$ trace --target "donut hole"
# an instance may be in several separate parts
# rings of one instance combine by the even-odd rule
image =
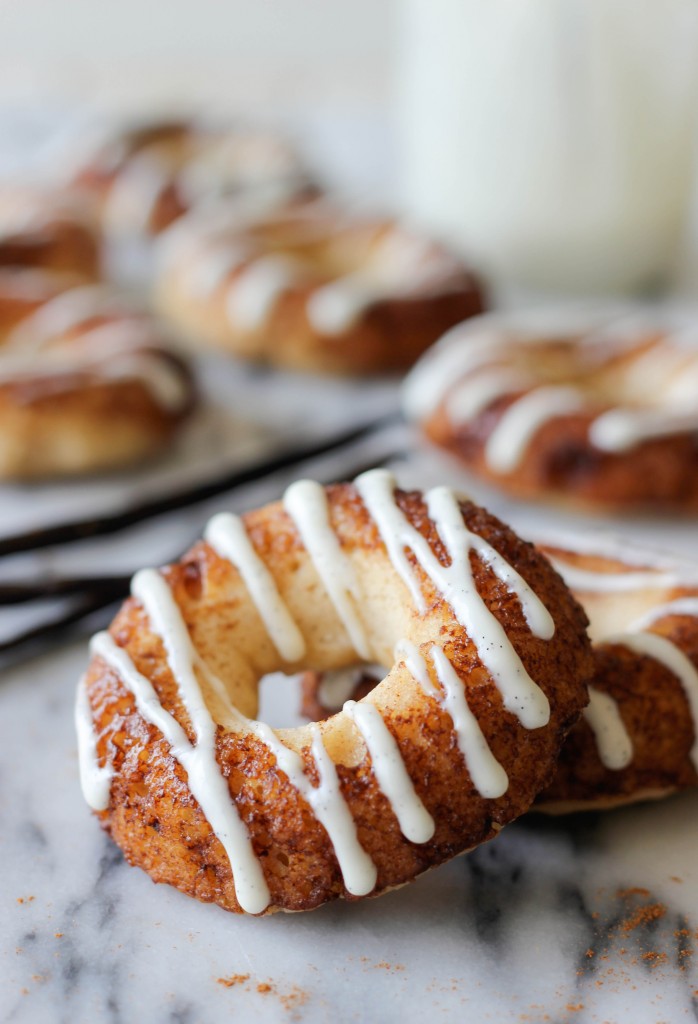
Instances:
[[[306,724],[308,720],[319,721],[339,711],[347,700],[361,700],[388,674],[389,668],[372,663],[360,662],[345,668],[332,671],[320,672],[310,669],[288,675],[282,672],[267,673],[259,680],[259,719],[274,728],[294,728]]]

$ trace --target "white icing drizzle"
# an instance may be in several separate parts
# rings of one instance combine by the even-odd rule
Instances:
[[[153,630],[162,640],[171,670],[196,736],[196,742],[192,746],[181,726],[162,707],[151,683],[136,671],[126,653],[116,646],[107,634],[99,634],[96,643],[96,653],[108,661],[136,696],[140,714],[160,729],[172,748],[172,753],[187,771],[191,791],[225,850],[233,871],[236,894],[242,908],[251,914],[260,913],[269,905],[270,893],[246,827],[240,818],[215,755],[216,725],[208,710],[194,666],[199,661],[178,607],[166,581],[157,571],[145,569],[137,573],[132,582],[132,593],[143,605]]]
[[[112,235],[122,235],[126,232],[148,233],[150,229],[150,220],[157,203],[171,179],[171,168],[166,161],[158,157],[154,152],[135,153],[119,171],[108,191],[104,204],[103,213],[104,222]]]
[[[200,301],[207,301],[222,286],[229,275],[249,257],[249,249],[243,243],[237,244],[220,242],[197,252],[186,272],[182,283],[191,297]]]
[[[681,649],[666,637],[650,632],[639,632],[635,633],[626,633],[605,637],[603,643],[621,645],[636,653],[645,655],[662,664],[681,682],[690,710],[694,727],[694,740],[690,756],[693,763],[698,771],[698,671],[693,663]]]
[[[419,362],[404,380],[402,392],[402,404],[407,418],[415,422],[426,420],[437,409],[444,395],[460,377],[469,371],[497,361],[504,353],[504,338],[500,329],[496,328],[490,315],[477,319],[478,334],[473,328],[473,321],[468,321],[451,329]]]
[[[304,769],[303,761],[300,755],[283,744],[267,724],[259,722],[249,722],[251,729],[269,748],[276,758],[279,767],[310,806],[327,833],[333,845],[346,888],[351,894],[359,896],[368,894],[375,886],[377,874],[376,866],[358,841],[356,826],[341,790],[335,766],[324,745],[320,729],[314,723],[310,726],[312,738],[311,751],[319,776],[319,786],[313,786]]]
[[[583,716],[593,733],[600,760],[607,769],[614,771],[622,770],[631,763],[633,756],[633,744],[621,717],[618,704],[611,696],[589,685],[589,703],[583,712]]]
[[[509,473],[519,465],[529,445],[538,429],[554,417],[584,411],[588,405],[581,393],[572,387],[541,387],[528,392],[508,407],[492,431],[485,445],[484,456],[489,467],[498,473]]]
[[[344,703],[344,711],[355,724],[365,743],[372,760],[373,772],[397,819],[404,836],[413,843],[423,843],[432,838],[436,824],[416,792],[401,755],[397,742],[385,723],[378,709],[371,703],[358,703],[351,700]]]
[[[204,537],[220,557],[230,562],[239,572],[274,646],[282,658],[288,662],[295,662],[302,658],[306,649],[304,638],[279,592],[273,577],[253,547],[241,517],[229,513],[220,513],[213,518],[206,527]]]
[[[627,451],[644,441],[682,433],[698,432],[698,410],[685,411],[662,409],[611,409],[595,419],[590,426],[589,437],[593,445],[600,450],[612,453]]]
[[[503,795],[508,789],[508,777],[503,767],[494,757],[481,730],[477,719],[470,710],[465,696],[463,683],[443,650],[435,644],[431,649],[431,657],[439,679],[444,690],[444,695],[440,702],[451,718],[456,734],[459,748],[464,758],[473,783],[482,797],[495,799]]]
[[[43,304],[35,313],[23,320],[13,332],[8,342],[14,348],[36,348],[41,346],[47,337],[56,337],[69,332],[85,321],[97,316],[134,315],[134,308],[124,297],[114,293],[110,287],[103,285],[85,285],[61,293]]]
[[[465,527],[455,494],[446,488],[434,488],[426,496],[428,510],[451,559],[450,566],[442,566],[424,537],[407,521],[394,499],[395,480],[387,470],[373,470],[358,477],[355,483],[363,502],[376,523],[392,563],[412,594],[418,609],[423,612],[425,605],[419,582],[407,557],[406,550],[410,549],[422,568],[467,632],[500,692],[505,708],[516,716],[525,728],[532,729],[548,724],[550,713],[549,701],[537,683],[529,676],[501,624],[487,607],[475,585],[469,555],[473,550],[518,598],[528,625],[534,635],[542,639],[550,639],[554,632],[554,623],[547,609],[528,585],[491,545]]]
[[[632,570],[627,572],[604,572],[586,569],[569,563],[557,557],[547,554],[549,561],[560,574],[568,586],[580,593],[626,592],[648,588],[656,588],[677,583],[677,575],[672,572],[649,569],[645,571]]]
[[[279,297],[297,282],[299,275],[298,265],[290,258],[280,255],[269,255],[255,259],[243,268],[229,287],[226,300],[226,313],[232,327],[252,331],[260,329],[272,311]]]
[[[506,367],[496,366],[471,375],[456,386],[446,399],[446,411],[451,424],[458,425],[476,417],[497,399],[505,395],[524,390],[532,386],[531,378],[522,373]]]
[[[660,605],[652,609],[639,619],[633,623],[632,629],[642,631],[664,617],[673,616],[685,616],[698,618],[698,597],[682,597]]]
[[[285,510],[293,522],[335,609],[347,632],[355,650],[366,662],[371,660],[370,646],[360,614],[360,594],[352,564],[342,550],[338,539],[330,523],[328,502],[324,486],[312,480],[300,480],[291,485],[284,494],[283,502]]]
[[[394,654],[396,661],[402,660],[410,673],[419,683],[423,690],[430,696],[436,696],[439,692],[433,685],[430,678],[427,664],[425,659],[416,645],[407,639],[400,639],[396,645]]]
[[[111,763],[107,762],[104,766],[100,766],[97,751],[97,739],[94,728],[92,712],[87,693],[86,678],[82,677],[78,685],[74,717],[77,736],[80,781],[83,794],[88,805],[96,811],[104,811],[109,805],[111,784],[114,773]]]

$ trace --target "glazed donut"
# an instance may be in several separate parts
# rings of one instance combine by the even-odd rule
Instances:
[[[75,194],[65,191],[52,191],[4,185],[0,187],[0,268],[19,267],[42,269],[70,275],[75,284],[96,280],[100,272],[100,246],[92,208]]]
[[[447,327],[482,310],[484,301],[480,283],[463,264],[439,245],[394,222],[351,217],[321,201],[293,205],[268,216],[244,218],[240,215],[184,218],[162,242],[156,300],[161,313],[180,333],[245,357],[295,369],[356,374],[395,371],[408,367]]]
[[[537,798],[536,809],[554,813],[604,809],[665,796],[698,783],[698,567],[691,569],[661,554],[615,542],[591,539],[584,548],[577,536],[553,544],[536,545],[557,569],[589,616],[595,663],[594,676],[589,686],[590,701],[564,744],[553,781]],[[383,666],[373,664],[324,673],[305,672],[301,681],[301,713],[312,721],[324,720],[350,700],[360,700],[370,692],[385,673]]]
[[[667,557],[619,543],[591,540],[584,547],[577,538],[539,546],[559,571],[587,612],[594,646],[595,674],[589,689],[591,701],[565,743],[554,780],[539,798],[540,809],[553,813],[601,809],[658,797],[698,784],[698,565],[692,568]]]
[[[114,469],[159,453],[184,422],[194,403],[194,382],[185,361],[172,353],[170,344],[150,316],[131,307],[103,286],[92,285],[61,291],[65,277],[33,271],[0,271],[0,479],[35,479]]]
[[[633,312],[568,313],[552,314],[497,314],[479,318],[453,330],[417,365],[404,385],[404,409],[430,440],[456,455],[472,472],[516,496],[560,502],[593,509],[695,510],[698,506],[698,333],[695,322],[685,317]]]
[[[205,536],[177,566],[137,573],[128,600],[108,631],[94,638],[90,666],[78,689],[76,712],[82,785],[87,800],[131,863],[200,900],[252,914],[311,909],[331,899],[377,895],[494,836],[503,825],[527,809],[551,774],[563,739],[584,705],[591,660],[583,613],[545,560],[492,516],[440,486],[425,494],[398,491],[389,472],[374,469],[350,483],[325,487],[303,480],[289,487],[282,502],[238,518],[224,512],[209,523]],[[393,666],[367,700],[349,704],[325,724],[277,731],[247,716],[256,715],[258,679],[271,671],[333,670],[358,658]]]
[[[214,128],[189,120],[162,120],[108,131],[98,140],[82,145],[86,151],[73,178],[74,187],[93,197],[98,203],[105,232],[109,238],[137,237],[144,238],[156,235],[189,209],[225,196],[238,195],[280,202],[313,189],[292,147],[279,137],[260,130]]]

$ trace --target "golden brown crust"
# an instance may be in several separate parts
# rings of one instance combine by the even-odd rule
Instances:
[[[419,845],[406,840],[371,769],[371,759],[347,717],[339,714],[322,728],[326,748],[337,766],[342,792],[356,823],[359,841],[379,869],[373,896],[413,879],[417,874],[493,836],[501,826],[526,810],[551,774],[563,739],[587,699],[584,682],[590,666],[583,613],[542,558],[490,515],[466,502],[462,507],[467,526],[488,540],[528,581],[553,614],[558,629],[550,643],[534,638],[524,622],[519,603],[479,558],[472,559],[478,589],[504,627],[523,663],[551,700],[550,725],[528,731],[503,707],[501,695],[479,660],[476,648],[427,579],[420,574],[429,610],[421,617],[413,608],[369,516],[351,484],[328,488],[332,522],[342,547],[359,572],[364,622],[370,625],[372,642],[386,658],[400,630],[421,638],[425,654],[437,640],[459,674],[492,752],[509,774],[509,790],[500,799],[483,799],[474,787],[457,744],[450,718],[399,662],[371,697],[396,741],[417,792],[436,821],[434,839]],[[115,771],[109,807],[99,818],[133,865],[197,898],[240,911],[227,858],[187,786],[185,774],[159,733],[138,714],[132,697],[112,669],[95,656],[86,675],[100,758],[113,760]],[[270,910],[308,910],[337,897],[349,898],[327,833],[276,763],[273,755],[252,733],[218,726],[216,755],[239,813],[247,826],[271,892]],[[224,682],[246,715],[255,712],[255,678],[281,665],[233,567],[202,542],[164,573],[198,652]],[[307,641],[306,663],[319,671],[349,663],[356,656],[328,602],[292,523],[278,504],[247,515],[248,535],[273,576]],[[154,636],[142,606],[131,598],[111,626],[112,637],[153,684],[164,707],[193,735],[159,638]],[[400,507],[443,562],[446,555],[419,493],[397,493]],[[283,742],[300,752],[308,775],[316,780],[308,728],[282,731]],[[241,679],[240,657],[254,669],[248,681]]]
[[[390,373],[408,368],[448,327],[483,311],[486,301],[483,285],[465,265],[437,244],[421,239],[424,265],[438,268],[425,284],[416,277],[412,288],[408,276],[379,293],[333,334],[308,312],[318,289],[338,279],[364,273],[386,241],[396,249],[414,246],[416,240],[396,224],[373,221],[351,221],[338,211],[317,212],[319,205],[299,203],[256,223],[240,223],[228,230],[211,232],[209,224],[200,227],[198,241],[195,221],[188,229],[191,245],[163,247],[163,269],[156,287],[156,301],[163,315],[182,335],[248,358],[294,369],[318,372],[354,374]],[[303,270],[284,283],[254,326],[237,319],[230,311],[230,300],[259,262],[267,258],[287,260]],[[198,290],[190,284],[206,261],[226,247],[247,252],[217,282],[213,290]]]
[[[98,280],[100,273],[100,244],[90,204],[81,201],[72,193],[43,191],[6,186],[0,189],[0,268],[20,267],[38,269],[71,276],[77,283]]]
[[[515,496],[590,511],[692,512],[698,508],[698,452],[694,405],[687,397],[686,384],[698,370],[695,353],[689,346],[674,345],[672,329],[649,324],[631,325],[614,337],[612,316],[595,331],[541,335],[525,330],[526,319],[503,315],[484,318],[434,349],[416,369],[406,391],[406,405],[417,402],[413,414],[427,438],[449,452],[481,478]],[[511,462],[493,457],[491,440],[500,429],[510,431],[513,450],[524,432],[525,442]],[[544,391],[558,392],[547,411],[523,420],[517,417],[530,399],[540,399],[545,410]],[[627,436],[599,432],[599,424],[606,413],[626,419],[620,428]],[[658,428],[643,435],[642,419],[657,419]],[[420,409],[420,388],[429,401]],[[483,381],[485,401],[476,401]],[[448,372],[438,374],[439,358]]]
[[[195,406],[195,386],[188,362],[164,348],[165,340],[152,319],[126,310],[117,313],[97,288],[70,292],[76,280],[54,272],[0,268],[0,342],[8,346],[8,359],[0,371],[0,479],[31,480],[117,469],[155,456],[173,438]],[[94,302],[68,327],[52,317],[53,301],[74,301],[79,312],[82,297],[95,294]]]

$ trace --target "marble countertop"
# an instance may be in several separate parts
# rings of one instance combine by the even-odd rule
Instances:
[[[67,639],[47,653],[6,669],[0,685],[0,879],[0,1021],[21,1024],[131,1024],[208,1024],[213,1021],[400,1022],[439,1020],[589,1024],[653,1024],[698,1019],[698,793],[605,814],[550,819],[531,815],[509,826],[497,840],[423,877],[413,885],[373,901],[331,905],[312,913],[247,920],[198,903],[130,868],[90,814],[81,796],[72,716],[75,684],[87,661],[85,639]],[[87,503],[123,501],[151,486],[202,472],[202,451],[215,462],[226,454],[209,446],[211,436],[245,438],[244,457],[295,438],[330,431],[396,406],[396,383],[352,385],[232,368],[221,374],[219,364],[203,370],[222,390],[212,435],[210,421],[200,424],[154,478],[124,477],[98,487],[5,489],[0,494],[3,533],[30,516],[61,518]],[[286,473],[200,507],[118,537],[3,562],[0,577],[91,567],[122,572],[165,559],[186,547],[216,509],[253,507],[278,495],[291,477]],[[553,529],[608,531],[697,558],[698,538],[694,522],[599,521],[535,509],[507,500],[467,479],[447,460],[413,449],[394,464],[401,484],[426,486],[443,481],[469,491],[523,533]],[[361,458],[375,458],[411,443],[399,425],[359,448],[303,466],[303,475],[345,478]],[[293,724],[298,699],[289,684],[266,693],[262,713],[271,724]]]

